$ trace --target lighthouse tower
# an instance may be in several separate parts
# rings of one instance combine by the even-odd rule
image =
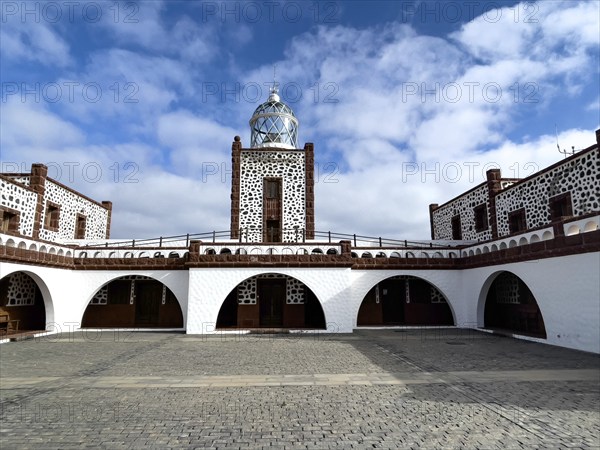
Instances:
[[[312,143],[306,143],[303,149],[297,148],[299,123],[292,109],[281,101],[275,82],[266,101],[256,108],[249,122],[251,130],[250,148],[242,148],[241,137],[235,136],[232,148],[231,238],[250,242],[271,242],[276,243],[297,242],[314,238],[314,147]]]

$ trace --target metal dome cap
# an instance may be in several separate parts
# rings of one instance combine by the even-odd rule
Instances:
[[[291,149],[297,148],[297,139],[299,124],[291,108],[280,100],[276,83],[274,83],[267,101],[258,106],[254,112],[249,122],[251,129],[251,148],[272,147]]]

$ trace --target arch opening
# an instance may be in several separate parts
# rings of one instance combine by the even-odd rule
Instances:
[[[83,315],[82,322],[82,328],[183,328],[183,314],[179,303],[176,297],[168,287],[159,281],[149,277],[137,275],[130,275],[115,279],[106,284],[97,291],[90,301]]]
[[[36,331],[40,332],[46,330],[46,306],[42,292],[36,280],[27,273],[18,271],[11,274],[5,277],[0,280],[0,337],[12,334]]]
[[[216,328],[221,330],[232,329],[276,328],[297,329],[326,329],[325,315],[322,307],[318,299],[311,289],[299,280],[290,276],[274,273],[255,275],[241,282],[231,291],[222,304],[218,315]]]
[[[380,282],[371,289],[364,298],[359,309],[357,321],[357,326],[378,326],[411,325],[431,326],[454,325],[453,315],[445,296],[435,286],[423,279],[417,277],[401,275],[388,278]]]
[[[485,298],[484,319],[484,327],[492,329],[505,330],[535,337],[546,339],[546,332],[543,318],[537,302],[529,287],[517,276],[511,272],[503,271],[498,274],[491,284]]]

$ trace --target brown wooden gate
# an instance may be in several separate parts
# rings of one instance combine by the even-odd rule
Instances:
[[[260,327],[281,327],[283,324],[283,306],[285,301],[286,287],[286,283],[285,279],[258,279],[258,300],[260,312]]]
[[[147,281],[136,281],[135,298],[135,326],[156,326],[159,322],[159,310],[162,299],[162,294],[163,288],[161,283],[157,281]]]
[[[281,228],[282,218],[282,178],[265,178],[263,190],[263,238],[264,242],[282,242],[282,232]]]

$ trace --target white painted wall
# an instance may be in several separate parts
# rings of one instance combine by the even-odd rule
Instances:
[[[46,314],[47,330],[58,331],[67,331],[79,329],[85,310],[94,294],[104,285],[117,278],[129,275],[139,275],[151,277],[165,284],[174,294],[179,301],[183,316],[184,328],[186,324],[188,306],[187,302],[188,282],[188,271],[143,270],[129,271],[76,271],[57,268],[0,262],[0,279],[17,271],[22,271],[33,277],[42,291],[46,308]]]
[[[536,299],[542,314],[547,334],[547,339],[538,341],[547,343],[596,353],[600,353],[600,253],[586,253],[576,255],[467,270],[463,271],[464,301],[469,311],[479,326],[483,326],[485,296],[490,285],[499,271],[510,271],[522,279],[527,285]]]
[[[363,298],[374,285],[387,278],[398,275],[409,275],[422,278],[437,287],[446,297],[458,327],[469,328],[483,326],[484,304],[488,289],[497,274],[502,271],[510,271],[522,279],[535,296],[543,316],[547,334],[547,340],[531,339],[570,348],[600,353],[600,252],[465,270],[353,270],[346,268],[202,268],[176,271],[78,271],[0,262],[0,279],[20,269],[29,274],[38,282],[46,303],[46,313],[49,330],[57,327],[64,332],[78,327],[88,303],[96,291],[111,280],[128,275],[143,275],[159,280],[172,290],[180,303],[187,332],[191,334],[213,333],[221,305],[229,293],[243,280],[259,274],[278,273],[296,278],[312,290],[322,304],[329,332],[351,332],[355,328],[359,308]]]
[[[350,269],[342,268],[271,268],[267,269],[259,268],[225,268],[221,269],[190,269],[188,325],[187,332],[193,334],[214,332],[220,307],[227,296],[241,281],[256,275],[270,273],[284,274],[296,278],[305,284],[317,296],[323,308],[328,330],[332,332],[352,332],[355,321],[353,304],[351,299],[350,286]]]

